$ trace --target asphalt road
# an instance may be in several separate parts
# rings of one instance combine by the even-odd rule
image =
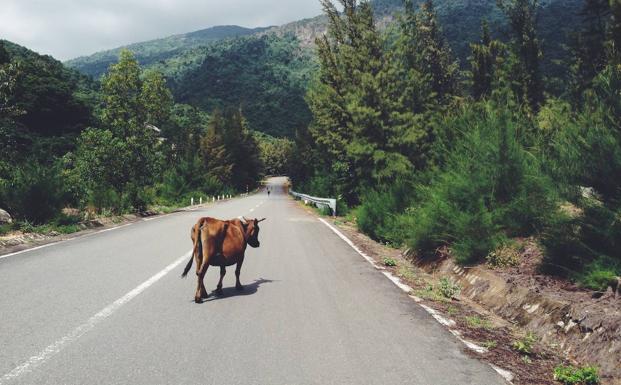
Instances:
[[[273,195],[260,194],[220,203],[199,211],[178,213],[0,259],[0,384],[418,384],[505,384],[504,380],[487,365],[467,356],[462,344],[327,227],[287,197],[280,187],[281,179],[271,179]],[[234,267],[228,269],[224,284],[224,294],[197,305],[193,301],[196,279],[193,273],[186,279],[179,278],[191,246],[189,235],[191,225],[201,216],[232,218],[242,215],[269,219],[261,224],[260,249],[248,249],[241,276],[245,291],[235,291]],[[209,291],[215,289],[220,271],[211,267],[204,281]]]

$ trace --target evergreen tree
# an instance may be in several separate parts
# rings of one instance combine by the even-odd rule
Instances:
[[[570,92],[575,103],[579,105],[582,101],[582,95],[584,91],[590,87],[594,78],[604,67],[607,61],[607,54],[605,45],[607,28],[607,20],[610,14],[609,0],[585,0],[585,4],[580,14],[582,16],[583,24],[582,29],[574,36],[571,48],[572,54],[572,62],[569,67],[571,81]]]
[[[502,43],[496,40],[491,39],[489,28],[487,21],[483,21],[482,26],[482,32],[481,41],[476,44],[471,44],[471,48],[472,54],[470,58],[471,71],[472,75],[472,96],[477,100],[491,96],[492,87],[496,74],[497,68],[500,64],[499,61],[504,53],[504,47]]]
[[[322,2],[329,21],[329,27],[327,35],[317,40],[318,54],[321,67],[318,81],[310,91],[308,97],[309,104],[314,114],[312,132],[320,152],[331,156],[324,157],[326,165],[337,181],[336,192],[342,194],[348,202],[355,203],[362,192],[379,182],[391,180],[410,171],[412,163],[399,150],[401,143],[392,131],[394,118],[389,96],[386,92],[391,88],[391,78],[387,75],[388,67],[382,41],[376,29],[371,4],[365,1],[360,3],[354,0],[342,0],[343,12],[339,13],[335,6],[328,0]]]
[[[521,102],[526,103],[532,112],[537,112],[544,99],[543,92],[543,84],[540,66],[540,62],[542,54],[539,40],[537,36],[537,18],[538,0],[497,0],[497,4],[504,12],[508,18],[512,36],[511,43],[512,56],[509,61],[510,69],[508,73],[510,82],[514,92]]]
[[[416,17],[416,29],[413,48],[417,57],[417,64],[420,71],[430,75],[431,79],[431,87],[440,103],[445,102],[449,96],[457,95],[458,77],[458,73],[459,67],[453,56],[439,25],[436,11],[434,5],[433,0],[424,0]],[[411,12],[411,6],[407,6],[410,0],[406,0],[406,8],[406,12]]]
[[[232,158],[225,145],[223,137],[226,122],[220,110],[215,110],[210,119],[206,135],[201,139],[200,144],[201,153],[206,172],[208,176],[220,182],[222,186],[230,186],[232,182],[232,176],[234,164]]]
[[[225,123],[225,130],[223,135],[223,139],[227,152],[230,156],[233,164],[231,181],[233,187],[239,190],[244,190],[255,186],[260,178],[261,164],[260,164],[258,144],[248,128],[247,123],[242,113],[241,108],[226,111],[224,119]]]

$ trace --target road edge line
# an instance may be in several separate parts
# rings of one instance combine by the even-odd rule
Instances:
[[[486,348],[478,345],[461,337],[459,331],[451,328],[456,324],[454,320],[443,317],[436,311],[430,307],[423,304],[421,299],[411,294],[413,290],[410,286],[402,282],[401,279],[377,264],[373,259],[361,250],[345,235],[338,229],[323,218],[317,218],[324,224],[375,268],[376,269],[382,271],[383,275],[388,278],[391,282],[409,296],[435,320],[441,325],[447,328],[449,332],[453,335],[469,349],[477,353],[484,353],[488,351]],[[486,363],[511,385],[514,376],[511,372],[490,363]]]

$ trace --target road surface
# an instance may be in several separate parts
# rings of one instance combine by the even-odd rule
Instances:
[[[504,380],[487,365],[465,355],[463,345],[319,220],[307,213],[283,193],[281,179],[271,179],[271,197],[264,193],[224,202],[197,211],[178,213],[0,259],[0,384],[311,384],[478,384],[504,384]],[[242,293],[235,290],[234,268],[229,268],[224,283],[224,294],[197,305],[193,301],[197,281],[193,272],[187,279],[179,279],[190,249],[190,226],[201,216],[232,218],[242,215],[269,219],[261,224],[260,249],[248,249],[240,280],[247,286]],[[220,269],[210,268],[204,281],[209,291],[215,289]]]

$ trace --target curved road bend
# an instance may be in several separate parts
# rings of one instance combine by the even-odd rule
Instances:
[[[324,225],[287,197],[282,188],[283,179],[270,179],[272,196],[262,193],[225,202],[199,211],[179,213],[0,259],[0,384],[270,384],[418,384],[422,385],[459,384],[504,384],[504,380],[487,365],[465,355],[462,344]],[[179,278],[191,246],[189,229],[199,216],[230,218],[242,215],[269,219],[261,225],[261,248],[248,250],[241,277],[247,289],[238,293],[234,288],[234,267],[227,270],[224,293],[199,305],[192,303],[196,282],[194,274],[183,280]],[[210,268],[205,279],[207,289],[214,290],[219,274],[218,269]]]

